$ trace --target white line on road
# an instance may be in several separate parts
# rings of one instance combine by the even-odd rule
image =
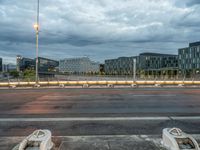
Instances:
[[[189,116],[191,117],[185,116],[187,117],[183,116],[178,117],[174,116],[175,117],[170,117],[171,119],[176,120],[200,120],[200,116]]]
[[[172,94],[126,94],[126,95],[134,97],[173,97],[178,95]],[[84,96],[87,97],[92,95],[76,95],[70,96],[72,95],[69,96],[65,95],[67,96],[58,95],[60,96],[54,95],[50,96],[46,95],[47,96],[42,96],[41,99],[52,99],[67,98],[82,97]]]
[[[165,117],[77,117],[73,118],[0,118],[0,122],[13,122],[17,121],[30,122],[42,121],[46,122],[51,121],[121,121],[138,120],[168,120],[171,118]]]
[[[153,121],[160,120],[165,121],[173,119],[174,120],[200,120],[200,116],[192,117],[194,116],[177,117],[172,117],[174,116],[170,117],[84,117],[66,118],[0,118],[0,122],[46,122],[63,121],[141,121],[149,120]]]

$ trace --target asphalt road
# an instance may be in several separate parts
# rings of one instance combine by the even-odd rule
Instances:
[[[84,135],[120,135],[143,134],[161,134],[162,129],[166,127],[179,127],[188,133],[199,134],[200,132],[200,89],[190,88],[153,88],[125,89],[120,89],[44,89],[14,90],[0,90],[0,136],[24,136],[39,128],[45,128],[50,129],[55,136]],[[195,116],[197,118],[191,118]]]

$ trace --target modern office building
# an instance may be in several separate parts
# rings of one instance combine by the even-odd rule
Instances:
[[[3,73],[8,72],[8,69],[7,64],[3,64],[2,67],[2,72],[5,72]]]
[[[94,73],[98,73],[99,71],[99,63],[97,62],[92,61],[90,62],[90,66],[89,70],[88,68],[89,72]]]
[[[59,65],[59,61],[54,60],[46,58],[40,57],[38,57],[38,70],[39,76],[40,78],[47,77],[54,77],[57,72],[57,69],[56,69]]]
[[[99,71],[101,75],[104,75],[105,73],[105,64],[100,64],[99,67]]]
[[[105,60],[105,73],[108,75],[133,75],[134,71],[134,58],[136,61],[136,65],[135,63],[136,69],[136,73],[137,77],[146,78],[164,77],[168,78],[172,77],[177,76],[178,72],[178,56],[176,55],[165,54],[153,53],[142,53],[138,56],[130,57],[120,57],[116,59]]]
[[[47,59],[49,58],[38,57],[38,69],[39,77],[51,77],[55,75],[56,71],[56,67],[60,66],[59,65],[59,62],[55,60]],[[36,62],[36,60],[34,59],[22,57],[23,56],[18,55],[16,59],[17,66],[16,64],[17,71],[22,72],[26,70],[27,69],[35,70]]]
[[[27,69],[34,69],[35,67],[35,63],[34,59],[23,57],[21,55],[17,55],[16,60],[16,69],[18,72],[22,72]]]
[[[200,76],[200,42],[189,43],[189,47],[179,49],[178,51],[179,63],[179,73],[184,77],[193,77]]]
[[[0,72],[4,71],[3,70],[3,60],[4,59],[0,58]]]
[[[6,65],[7,72],[11,71],[15,71],[16,69],[16,65],[11,63],[7,64]]]
[[[138,66],[140,77],[150,77],[157,78],[155,77],[161,78],[159,77],[172,78],[177,77],[178,73],[178,56],[176,55],[167,54],[153,53],[141,53],[139,56],[139,68]]]
[[[116,59],[113,59],[105,60],[105,74],[108,75],[132,75],[134,71],[134,58],[136,61],[136,71],[138,68],[138,63],[139,65],[138,58],[137,56],[133,57],[120,57]]]
[[[61,60],[60,59],[59,66],[59,70],[60,72],[76,74],[77,73],[87,73],[92,72],[90,73],[99,72],[99,63],[91,61],[88,57],[80,57],[78,58],[68,58]]]
[[[16,71],[16,65],[11,63],[7,64],[3,64],[2,67],[2,72],[7,73],[5,72]]]
[[[56,67],[60,66],[59,65],[59,61],[54,60],[46,58],[40,57],[38,57],[38,71],[41,72],[56,72]]]

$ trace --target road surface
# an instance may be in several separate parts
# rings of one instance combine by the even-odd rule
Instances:
[[[18,89],[0,90],[0,147],[4,149],[10,149],[32,132],[37,129],[47,129],[51,130],[54,137],[53,140],[60,149],[70,150],[107,149],[145,149],[151,150],[162,149],[161,138],[162,129],[168,127],[178,127],[191,134],[200,135],[200,89],[194,88],[127,88],[83,89],[68,89]],[[198,140],[200,139],[198,135]]]
[[[150,134],[159,134],[164,127],[171,127],[175,126],[180,127],[191,133],[195,134],[200,133],[200,89],[190,88],[143,88],[133,89],[129,88],[125,89],[113,89],[44,89],[14,90],[0,90],[0,136],[23,136],[38,128],[47,128],[51,130],[55,136],[82,135],[103,135]]]

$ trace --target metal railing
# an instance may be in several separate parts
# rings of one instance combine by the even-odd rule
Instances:
[[[66,86],[77,85],[81,86],[86,85],[90,86],[95,85],[155,85],[159,86],[166,85],[200,85],[200,81],[194,81],[190,80],[184,81],[171,81],[167,80],[165,81],[159,80],[149,81],[151,80],[131,81],[130,80],[124,81],[116,81],[112,80],[114,81],[40,81],[39,80],[38,85],[43,86],[59,86],[61,85]],[[20,86],[18,87],[25,86],[35,86],[36,84],[36,82],[30,81],[26,82],[21,81],[17,82],[0,82],[0,87],[9,87],[16,86],[14,87]]]
[[[129,85],[131,86],[136,85],[140,86],[141,85],[152,85],[156,86],[169,85],[195,85],[199,85],[200,87],[200,82],[199,78],[187,78],[161,79],[157,78],[151,79],[144,79],[138,78],[134,81],[131,77],[127,76],[57,76],[53,78],[40,78],[38,82],[38,85],[43,86],[70,86],[82,86],[89,85],[87,86],[102,85]],[[8,78],[9,79],[4,79],[0,80],[0,87],[31,87],[36,85],[36,83],[34,79],[30,79]]]

